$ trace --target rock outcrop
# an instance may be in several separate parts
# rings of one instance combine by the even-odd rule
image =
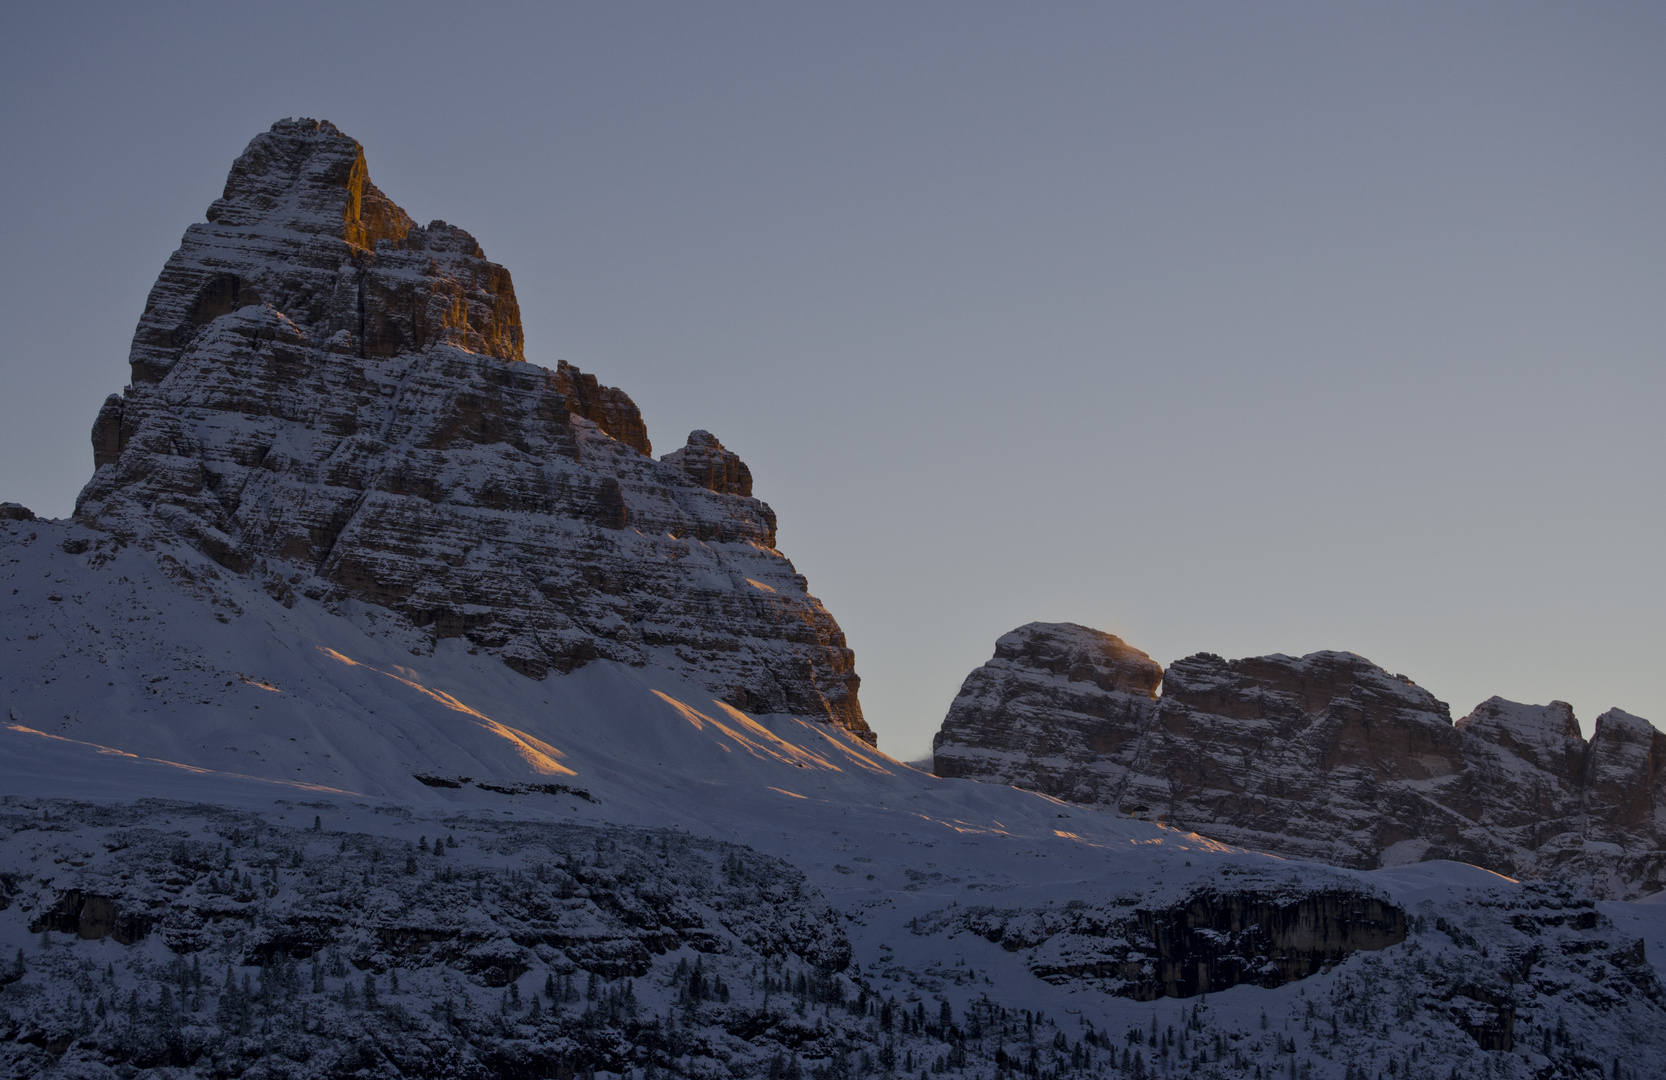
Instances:
[[[752,479],[750,471],[735,453],[724,448],[714,435],[704,430],[697,430],[690,433],[685,447],[663,456],[662,461],[682,470],[691,480],[710,491],[744,497],[752,497]]]
[[[1603,895],[1629,896],[1662,889],[1666,873],[1666,734],[1618,709],[1602,714],[1588,743],[1565,702],[1535,707],[1492,698],[1455,723],[1444,704],[1403,676],[1390,674],[1355,654],[1335,652],[1229,660],[1210,654],[1191,655],[1163,672],[1148,656],[1113,636],[1075,625],[1035,623],[999,638],[994,658],[967,677],[934,742],[934,772],[1013,784],[1073,801],[1103,804],[1257,850],[1361,868],[1443,858],[1472,862],[1509,875],[1581,878]]]
[[[133,341],[131,386],[106,401],[92,429],[95,474],[77,501],[76,520],[130,542],[189,542],[234,572],[262,575],[275,596],[366,602],[399,612],[434,641],[457,637],[535,678],[598,660],[656,664],[691,675],[737,708],[824,718],[873,742],[859,708],[853,658],[837,625],[775,545],[775,515],[753,496],[747,467],[707,432],[694,432],[686,448],[656,462],[641,415],[628,395],[561,361],[553,370],[526,363],[518,305],[508,270],[488,261],[471,235],[439,220],[421,228],[370,182],[360,145],[326,122],[286,120],[254,139],[232,168],[223,196],[185,236],[152,290]]]
[[[1359,951],[1376,951],[1406,940],[1408,927],[1407,913],[1382,897],[1336,888],[1305,889],[1287,894],[1274,891],[1225,892],[1209,887],[1162,906],[1119,910],[1117,904],[1020,911],[974,906],[937,913],[914,930],[925,935],[946,929],[967,930],[1025,956],[1027,967],[1038,977],[1060,986],[1094,985],[1107,992],[1144,1001],[1165,997],[1188,998],[1246,984],[1271,988],[1307,978]]]
[[[1163,672],[1154,660],[1112,635],[1070,624],[1031,623],[997,639],[995,657],[967,677],[934,741],[934,772],[940,776],[995,780],[1081,802],[1115,802],[1140,736],[1150,725]]]

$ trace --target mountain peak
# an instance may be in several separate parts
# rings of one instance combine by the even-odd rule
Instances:
[[[488,261],[470,234],[440,220],[420,228],[370,181],[361,146],[326,121],[284,120],[254,138],[236,162],[207,222],[191,225],[151,291],[131,349],[133,385],[106,400],[92,431],[96,472],[76,504],[80,523],[145,544],[188,543],[235,573],[260,576],[283,602],[367,603],[400,615],[425,638],[418,653],[455,638],[536,679],[601,660],[680,671],[735,708],[829,720],[872,742],[856,698],[858,680],[841,630],[775,545],[776,515],[752,494],[751,471],[711,435],[697,431],[686,448],[656,462],[640,413],[628,395],[561,360],[553,370],[524,362],[519,310],[508,270]]]
[[[362,146],[326,120],[287,119],[276,122],[268,131],[256,136],[232,165],[222,197],[210,206],[206,216],[210,223],[225,228],[265,226],[335,237],[355,246],[373,250],[379,240],[402,241],[414,226],[413,220],[370,181]]]
[[[509,271],[487,260],[478,242],[466,231],[438,220],[422,228],[370,181],[362,146],[326,121],[289,119],[256,136],[231,166],[222,197],[209,207],[206,222],[190,227],[148,296],[129,357],[135,382],[159,382],[198,334],[218,317],[249,307],[270,306],[318,342],[332,341],[332,350],[366,358],[394,356],[440,342],[504,360],[524,360],[520,313]]]

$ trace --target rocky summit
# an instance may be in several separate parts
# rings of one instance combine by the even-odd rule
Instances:
[[[1071,624],[1030,623],[998,639],[994,658],[968,675],[933,743],[936,775],[1000,781],[1080,803],[1097,803],[1258,850],[1365,869],[1441,858],[1472,862],[1510,876],[1575,878],[1601,895],[1634,896],[1661,890],[1666,866],[1666,737],[1646,721],[1616,709],[1599,716],[1588,742],[1567,704],[1523,705],[1492,697],[1454,724],[1447,706],[1411,681],[1345,651],[1231,660],[1204,652],[1176,662],[1165,672],[1149,656],[1113,635]]]
[[[639,411],[628,395],[561,361],[552,370],[526,362],[519,307],[508,270],[488,260],[468,232],[439,220],[420,227],[370,181],[361,146],[327,122],[286,119],[254,139],[232,167],[223,194],[189,230],[152,288],[132,343],[130,387],[107,400],[92,430],[95,473],[77,501],[76,520],[123,543],[188,542],[234,573],[258,576],[274,596],[377,605],[426,630],[426,646],[456,637],[536,679],[602,659],[685,672],[738,709],[822,718],[873,741],[859,706],[852,653],[835,621],[776,547],[776,516],[754,496],[748,467],[709,432],[695,431],[686,446],[656,461]]]

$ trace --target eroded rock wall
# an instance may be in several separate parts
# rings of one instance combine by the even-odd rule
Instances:
[[[1590,881],[1602,895],[1629,896],[1661,889],[1666,864],[1666,736],[1641,719],[1615,709],[1599,717],[1588,743],[1565,702],[1533,707],[1492,698],[1454,724],[1447,706],[1403,676],[1391,674],[1355,654],[1336,652],[1231,660],[1197,653],[1162,671],[1147,656],[1111,635],[1074,625],[1036,623],[1000,638],[993,659],[967,677],[934,742],[935,772],[1019,785],[1073,801],[1105,804],[1257,850],[1363,868],[1441,858],[1472,862],[1514,876],[1559,876]],[[1106,677],[1120,664],[1140,677]]]

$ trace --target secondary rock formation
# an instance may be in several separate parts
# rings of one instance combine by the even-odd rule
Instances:
[[[1494,697],[1454,724],[1446,705],[1412,682],[1351,653],[1321,652],[1298,658],[1278,655],[1230,661],[1208,653],[1187,657],[1163,672],[1148,656],[1114,636],[1076,625],[1032,623],[998,639],[995,657],[967,677],[934,742],[935,773],[1010,783],[1073,801],[1103,804],[1257,850],[1361,868],[1443,858],[1472,862],[1512,876],[1580,877],[1602,894],[1627,896],[1660,890],[1666,877],[1666,734],[1618,709],[1602,714],[1588,743],[1566,703],[1530,707]]]
[[[439,220],[421,228],[369,181],[361,146],[326,122],[286,119],[249,143],[204,222],[190,227],[151,292],[132,344],[132,385],[106,401],[91,432],[96,472],[78,499],[76,519],[127,541],[191,543],[234,572],[264,575],[274,596],[363,601],[399,612],[434,641],[459,637],[536,679],[601,659],[681,670],[743,710],[821,717],[873,742],[860,710],[853,660],[839,627],[775,545],[775,515],[751,494],[751,472],[709,432],[696,431],[685,448],[656,461],[641,417],[630,397],[561,361],[553,370],[526,363],[518,304],[508,270],[488,261],[471,235]]]

